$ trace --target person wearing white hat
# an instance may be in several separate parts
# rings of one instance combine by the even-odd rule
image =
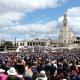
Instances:
[[[39,77],[36,78],[36,80],[48,80],[46,74],[44,70],[40,71]]]
[[[6,80],[7,79],[7,75],[5,74],[5,70],[1,69],[0,70],[0,80]]]
[[[7,80],[23,80],[21,78],[16,75],[18,75],[16,69],[13,67],[11,67],[7,72],[9,76],[8,76]]]
[[[12,67],[7,71],[8,75],[17,75],[17,73],[14,67]]]
[[[0,69],[0,73],[4,73],[5,71],[6,70]]]
[[[44,74],[46,74],[44,70],[43,70],[39,72],[41,73],[40,74],[46,75]]]

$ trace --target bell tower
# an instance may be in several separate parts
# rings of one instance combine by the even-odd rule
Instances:
[[[59,37],[60,35],[59,39],[65,40],[67,43],[68,38],[69,28],[68,30],[68,25],[67,14],[67,10],[65,10],[63,20],[63,26],[61,30],[60,29],[60,33]]]
[[[72,43],[71,40],[75,39],[75,36],[72,31],[70,31],[68,23],[67,14],[67,10],[65,10],[63,20],[63,26],[61,30],[60,29],[59,39],[61,39],[67,46],[69,42],[69,44]]]
[[[67,29],[65,30],[68,30],[68,25],[67,14],[67,10],[65,10],[64,15],[63,23],[63,27]]]

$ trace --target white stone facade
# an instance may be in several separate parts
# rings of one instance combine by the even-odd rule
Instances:
[[[23,46],[38,46],[36,45],[41,46],[48,46],[53,47],[57,47],[61,46],[59,47],[69,46],[73,44],[80,44],[80,40],[77,40],[74,33],[71,31],[70,30],[68,25],[67,16],[67,12],[64,13],[63,25],[61,31],[60,29],[59,39],[57,40],[45,40],[47,39],[41,40],[29,40],[17,41],[17,45],[18,47]]]

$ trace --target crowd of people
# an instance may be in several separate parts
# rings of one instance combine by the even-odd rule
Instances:
[[[57,49],[55,50],[43,48],[44,49],[39,50],[39,53],[38,51],[36,52],[31,52],[28,48],[27,50],[29,51],[25,52],[20,52],[8,53],[0,54],[0,80],[80,80],[80,48],[75,48],[70,50],[68,49]]]

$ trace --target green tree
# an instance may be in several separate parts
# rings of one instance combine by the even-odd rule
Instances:
[[[4,46],[9,47],[13,47],[13,43],[10,41],[5,41],[3,44]]]

